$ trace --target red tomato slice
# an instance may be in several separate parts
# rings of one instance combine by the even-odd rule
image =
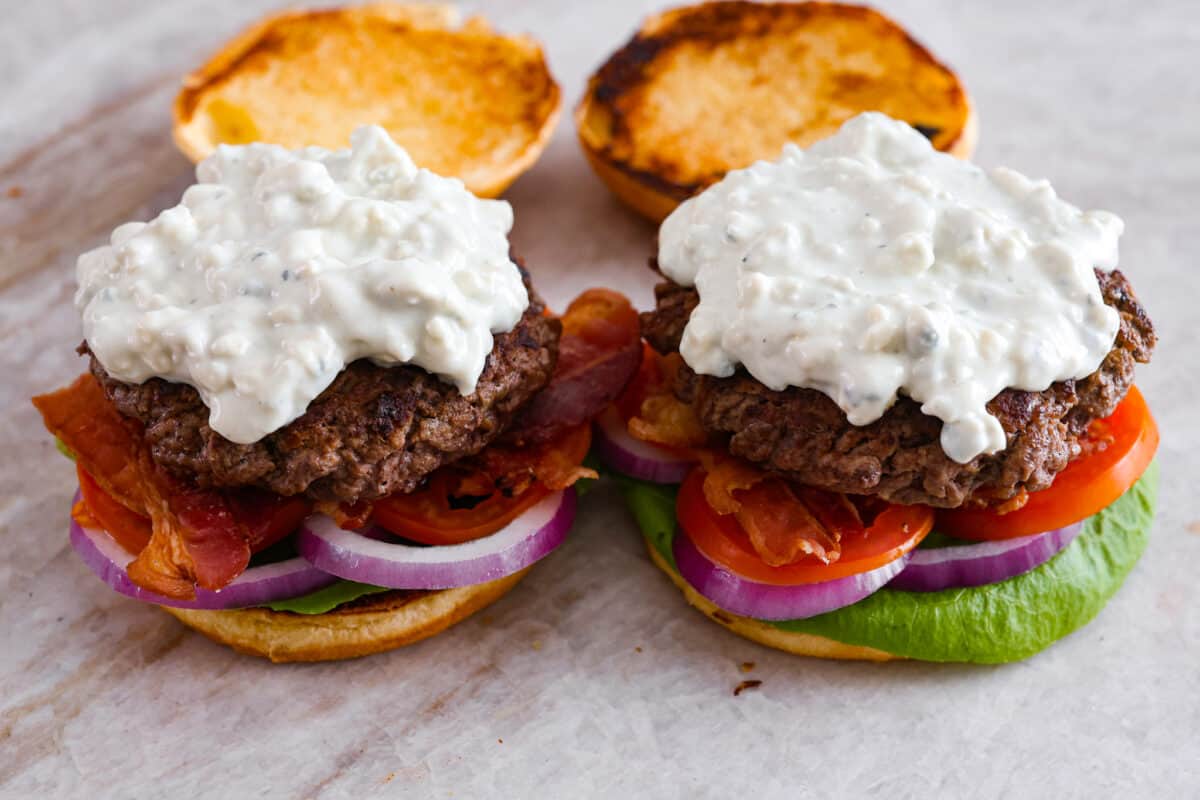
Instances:
[[[451,493],[458,484],[458,477],[445,469],[432,476],[424,489],[410,494],[395,494],[376,502],[372,520],[389,531],[406,539],[430,545],[460,544],[487,536],[503,528],[547,495],[549,491],[538,483],[512,499],[496,491],[474,505],[467,505],[473,498],[453,498]]]
[[[691,472],[679,489],[676,512],[680,525],[699,550],[712,561],[749,580],[775,585],[794,585],[819,583],[869,571],[888,564],[916,547],[933,527],[933,511],[925,506],[890,505],[876,516],[869,526],[859,532],[851,531],[844,533],[840,542],[840,557],[832,563],[824,564],[815,556],[807,556],[795,563],[782,566],[770,566],[762,560],[734,515],[718,515],[706,502],[703,489],[705,472],[698,468]],[[753,501],[754,495],[741,494],[738,499],[744,503]]]
[[[586,456],[590,445],[590,428],[584,424],[546,445],[515,450],[503,446],[498,458],[489,458],[486,449],[475,461],[483,472],[464,472],[452,465],[434,473],[424,488],[410,494],[394,494],[375,502],[373,512],[373,521],[399,537],[430,545],[459,544],[484,537],[502,529],[550,493],[543,480],[558,481],[566,465],[580,465]],[[490,487],[495,485],[497,478],[503,484],[513,483],[513,477],[521,478],[522,474],[534,475],[533,482],[517,481],[527,486],[511,498],[500,491],[477,495],[455,496],[466,486]],[[524,466],[515,462],[524,458]],[[494,475],[487,469],[498,470]]]
[[[131,553],[137,554],[148,544],[152,531],[151,522],[149,518],[130,510],[106,493],[89,473],[81,466],[77,464],[77,475],[83,501],[96,523],[124,548]]]
[[[987,509],[958,509],[938,511],[936,526],[938,530],[958,538],[984,540],[1016,538],[1061,528],[1097,513],[1112,504],[1132,486],[1148,467],[1158,447],[1160,433],[1144,399],[1136,387],[1131,387],[1125,398],[1108,418],[1094,422],[1089,434],[1094,438],[1108,441],[1104,449],[1076,459],[1057,475],[1049,488],[1030,494],[1026,503],[1019,509],[1003,515]]]

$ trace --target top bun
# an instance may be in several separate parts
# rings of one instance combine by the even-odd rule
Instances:
[[[916,126],[938,149],[966,158],[972,153],[977,131],[971,105],[960,79],[894,22],[871,8],[830,3],[715,2],[671,10],[648,18],[639,32],[592,76],[576,112],[578,136],[593,167],[619,198],[648,218],[660,222],[683,200],[721,179],[730,170],[777,157],[788,141],[804,147],[837,131],[844,121],[864,111],[880,111]]]
[[[471,191],[482,197],[496,197],[537,160],[551,135],[559,114],[560,90],[549,71],[541,47],[529,37],[500,35],[478,16],[460,24],[457,12],[451,6],[380,3],[316,11],[287,11],[265,18],[227,43],[210,61],[187,77],[174,105],[174,137],[182,152],[197,162],[223,143],[270,142],[294,149],[310,145],[345,147],[353,130],[361,124],[381,124],[417,163],[441,175],[460,177]]]

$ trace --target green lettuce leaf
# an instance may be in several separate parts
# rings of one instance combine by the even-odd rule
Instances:
[[[1036,569],[1003,582],[986,586],[922,593],[884,589],[849,607],[808,619],[769,623],[783,630],[814,634],[848,644],[872,647],[901,656],[930,661],[1001,663],[1027,658],[1089,622],[1119,588],[1145,549],[1157,499],[1158,468],[1155,462],[1126,494],[1105,510],[1087,520],[1083,531],[1069,547]],[[623,492],[648,542],[674,567],[670,546],[674,536],[674,488],[623,480]]]
[[[62,440],[55,436],[55,447],[61,454],[72,461],[76,461],[76,456],[67,446]]]
[[[345,580],[340,580],[330,585],[307,595],[266,604],[264,607],[277,611],[284,611],[308,615],[314,615],[326,613],[341,605],[365,596],[390,591],[388,588]]]

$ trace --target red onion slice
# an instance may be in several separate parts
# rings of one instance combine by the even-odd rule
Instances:
[[[654,444],[638,440],[629,433],[626,424],[614,406],[610,406],[596,418],[594,447],[601,459],[611,468],[627,476],[654,483],[673,484],[681,483],[690,470],[696,464],[695,460]]]
[[[724,610],[743,616],[764,620],[782,620],[801,619],[818,615],[858,602],[881,588],[903,570],[910,554],[905,555],[883,566],[870,571],[820,583],[785,586],[759,583],[740,576],[713,562],[700,552],[687,534],[681,528],[674,537],[673,550],[679,574],[702,595]]]
[[[70,542],[87,566],[115,591],[138,600],[165,606],[202,610],[221,610],[248,607],[300,596],[332,584],[337,578],[314,567],[306,560],[298,556],[284,561],[250,568],[222,590],[214,591],[197,588],[195,600],[175,600],[146,590],[134,583],[127,574],[126,567],[135,557],[104,531],[97,529],[85,529],[72,519],[70,530]]]
[[[359,532],[341,529],[328,517],[315,515],[306,520],[298,534],[297,546],[300,554],[319,569],[346,579],[391,588],[414,589],[446,589],[489,582],[515,573],[543,558],[561,544],[573,522],[576,508],[576,496],[572,488],[548,496],[499,531],[483,538],[457,545],[419,547],[378,539],[373,531]]]
[[[1032,536],[938,548],[920,549],[913,552],[906,568],[889,584],[889,588],[919,592],[931,592],[951,588],[962,588],[997,583],[1027,572],[1044,563],[1071,543],[1082,529],[1082,521],[1072,525]]]

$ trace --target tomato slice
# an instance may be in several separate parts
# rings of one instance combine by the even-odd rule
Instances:
[[[1017,510],[1003,514],[987,509],[958,509],[938,511],[936,528],[959,539],[990,540],[1022,537],[1061,528],[1091,516],[1112,504],[1134,484],[1150,464],[1158,447],[1160,433],[1143,397],[1136,387],[1132,387],[1112,415],[1094,423],[1088,432],[1092,438],[1107,442],[1107,446],[1073,461],[1057,475],[1049,488],[1030,494],[1026,503]]]
[[[676,510],[680,525],[699,550],[712,561],[749,580],[774,585],[798,585],[824,582],[869,571],[888,564],[916,547],[932,528],[934,516],[932,510],[924,506],[888,505],[862,530],[848,530],[841,535],[839,560],[826,564],[814,555],[806,556],[795,563],[772,567],[762,560],[734,515],[719,515],[707,504],[703,488],[705,472],[698,468],[691,472],[680,487]],[[738,497],[744,503],[754,502],[754,494],[743,494]]]
[[[400,537],[428,545],[451,545],[475,540],[499,531],[553,491],[546,483],[558,486],[574,478],[590,447],[590,426],[583,425],[569,431],[549,444],[515,449],[498,445],[467,461],[467,466],[453,465],[435,471],[424,488],[412,493],[391,495],[376,502],[373,511],[373,521]],[[510,496],[497,486],[513,486],[518,491]]]
[[[134,554],[139,553],[149,542],[153,530],[150,519],[127,508],[103,490],[92,476],[81,466],[77,464],[76,469],[83,502],[97,524],[101,527],[126,550]]]
[[[426,487],[414,493],[392,495],[377,502],[374,508],[374,521],[389,531],[406,539],[429,545],[447,545],[465,543],[491,534],[503,528],[547,495],[550,491],[539,484],[532,486],[516,497],[507,497],[501,492],[493,492],[481,499],[477,496],[456,497],[452,494],[460,479],[450,471],[443,470],[432,476]]]

